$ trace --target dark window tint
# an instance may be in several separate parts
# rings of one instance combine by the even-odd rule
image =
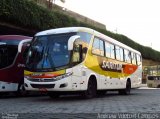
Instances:
[[[7,45],[3,46],[0,46],[0,68],[4,68],[10,66],[13,62],[14,61],[18,50],[17,46],[13,45]]]
[[[154,80],[154,76],[148,76],[148,80]]]
[[[0,42],[6,43],[8,45],[18,45],[21,40],[12,39],[6,40],[0,39]]]

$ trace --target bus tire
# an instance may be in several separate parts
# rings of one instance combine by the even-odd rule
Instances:
[[[88,84],[87,90],[83,92],[82,96],[87,99],[90,99],[95,97],[97,92],[97,84],[95,76],[93,79],[93,77],[89,79]]]
[[[122,95],[129,95],[131,91],[131,81],[129,80],[127,80],[126,84],[126,88],[124,89],[119,90],[119,94]]]
[[[60,96],[60,94],[53,92],[48,92],[48,96],[51,98],[59,98]]]
[[[19,83],[18,88],[16,94],[16,96],[26,96],[28,93],[25,88],[24,83]]]
[[[158,85],[157,88],[160,88],[160,85]]]

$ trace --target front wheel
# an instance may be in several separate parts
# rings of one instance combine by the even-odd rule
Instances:
[[[18,86],[17,93],[16,91],[16,96],[26,96],[28,93],[25,88],[24,83],[20,83]]]
[[[131,91],[131,82],[128,80],[126,83],[126,88],[124,89],[119,90],[119,94],[124,95],[129,95]]]
[[[96,82],[94,80],[90,79],[88,83],[88,87],[87,90],[81,95],[85,98],[88,99],[92,98],[96,96],[97,88]]]
[[[157,88],[160,88],[160,85],[158,85]]]

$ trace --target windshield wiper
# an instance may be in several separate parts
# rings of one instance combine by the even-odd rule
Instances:
[[[43,60],[42,65],[41,65],[43,70],[51,70],[51,69],[54,70],[55,70],[55,66],[52,59],[50,54],[49,53],[49,46],[46,50],[46,51],[45,53],[43,48]],[[45,66],[47,62],[48,64],[47,60],[48,62],[49,60],[49,64],[46,65],[49,65],[50,63],[50,69],[49,69],[45,69]]]
[[[41,53],[42,58],[42,60],[44,56],[44,59],[41,66],[43,68],[44,63],[45,59],[44,46]]]

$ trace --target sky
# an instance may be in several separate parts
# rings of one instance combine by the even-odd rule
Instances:
[[[65,4],[61,3],[57,0],[56,3],[68,9],[83,15],[94,20],[104,24],[106,25],[106,29],[113,32],[125,35],[134,41],[142,45],[151,47],[152,48],[156,50],[160,51],[160,42],[159,44],[160,38],[160,1],[158,0],[66,0]]]

